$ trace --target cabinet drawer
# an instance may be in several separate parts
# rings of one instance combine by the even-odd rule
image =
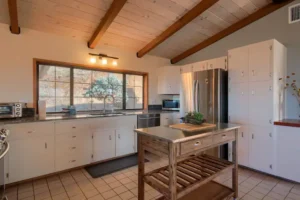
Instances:
[[[230,140],[234,140],[235,138],[235,132],[233,131],[229,131],[231,132],[221,133],[213,136],[213,141],[215,144],[224,142]]]
[[[189,141],[181,143],[180,145],[181,149],[181,155],[191,152],[195,151],[208,146],[212,144],[213,140],[214,139],[210,136],[208,137],[202,138]]]
[[[11,142],[11,140],[26,139],[32,137],[37,137],[50,135],[54,134],[54,123],[52,122],[39,122],[35,123],[28,123],[20,124],[6,125],[5,128],[9,130],[10,130],[10,134],[8,138]]]
[[[76,156],[73,156],[69,155],[67,156],[62,156],[56,157],[55,169],[56,171],[60,171],[76,167],[77,166],[76,161],[77,163]]]
[[[88,130],[89,128],[88,121],[86,120],[71,120],[67,121],[55,122],[55,133],[57,134],[61,134],[80,131],[84,130]]]

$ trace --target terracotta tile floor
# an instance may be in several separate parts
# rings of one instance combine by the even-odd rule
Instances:
[[[7,195],[9,200],[83,200],[87,199],[90,200],[137,200],[137,187],[138,183],[137,170],[137,166],[126,169],[98,178],[94,179],[83,169],[72,171],[30,182],[20,184],[20,185],[11,187],[7,189]],[[245,200],[255,200],[259,199],[272,200],[300,200],[300,184],[291,183],[270,176],[245,169],[239,168],[239,198]],[[167,161],[160,159],[153,159],[152,157],[151,162],[146,163],[146,171],[152,170],[159,167],[167,165]],[[230,187],[232,182],[231,177],[231,172],[229,171],[221,174],[214,180],[216,181]],[[150,186],[146,185],[145,190],[145,199],[147,200],[159,198],[160,194]]]

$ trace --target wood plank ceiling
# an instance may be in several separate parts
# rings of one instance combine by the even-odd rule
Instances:
[[[127,0],[127,2],[104,34],[98,45],[107,45],[137,52],[185,14],[202,0]],[[112,4],[113,0],[17,0],[19,20],[19,26],[36,30],[70,37],[87,42],[91,37],[98,26],[101,19],[105,16],[106,12]],[[271,0],[219,0],[218,2],[151,51],[149,54],[169,58],[171,58],[183,52],[253,13],[259,9],[271,3]],[[0,23],[10,24],[7,1],[2,0],[0,3]]]

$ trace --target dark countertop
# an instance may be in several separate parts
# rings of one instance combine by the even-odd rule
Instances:
[[[51,114],[47,115],[46,119],[40,119],[37,117],[32,117],[8,119],[0,119],[0,125],[11,124],[25,123],[40,122],[50,121],[69,120],[80,119],[97,118],[116,117],[129,116],[133,115],[152,114],[172,113],[180,113],[177,111],[172,111],[152,110],[130,111],[126,110],[128,111],[115,111],[123,113],[123,115],[113,115],[115,116],[105,115],[107,116],[92,115],[88,112],[84,113],[80,113],[74,116],[70,115],[62,114]]]
[[[208,136],[240,128],[240,125],[234,124],[219,123],[214,127],[201,130],[193,132],[186,132],[181,130],[175,129],[168,127],[163,126],[147,128],[135,129],[135,132],[139,133],[140,134],[157,138],[166,141],[174,143],[183,142],[189,140]]]
[[[293,127],[299,127],[300,129],[300,119],[282,119],[284,120],[276,121],[275,120],[274,125],[286,126]]]

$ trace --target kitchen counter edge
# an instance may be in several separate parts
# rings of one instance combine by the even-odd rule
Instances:
[[[300,128],[300,119],[282,119],[284,120],[276,121],[275,120],[274,125],[282,126],[295,127]]]
[[[126,114],[122,115],[108,116],[103,116],[84,114],[81,115],[81,114],[74,116],[68,115],[70,116],[62,116],[56,115],[58,116],[53,115],[53,116],[50,115],[45,118],[47,119],[40,119],[37,117],[28,117],[13,119],[0,119],[0,125],[15,124],[29,123],[42,122],[58,121],[69,120],[89,119],[98,118],[103,118],[118,117],[122,117],[138,115],[151,114],[155,114],[174,113],[180,113],[177,111],[159,111],[161,110],[155,111],[147,111],[143,110],[145,111],[127,112],[125,111],[124,113]]]

